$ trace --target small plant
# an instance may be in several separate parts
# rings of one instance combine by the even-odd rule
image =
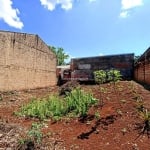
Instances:
[[[138,93],[134,93],[134,95],[133,99],[135,99],[137,103],[138,102],[142,102],[143,101],[143,97],[142,96],[137,94]]]
[[[113,83],[115,94],[116,92],[116,98],[118,99],[119,96],[118,95],[117,87],[118,89],[117,85],[117,82],[120,81],[122,76],[119,70],[113,69],[112,69],[107,72],[108,80],[109,82]]]
[[[102,89],[101,84],[105,83],[107,80],[107,75],[106,71],[102,70],[96,70],[98,71],[94,71],[94,74],[95,82],[98,83],[100,91],[100,105],[103,106],[103,100],[102,96],[103,88]]]
[[[36,123],[32,123],[31,129],[29,130],[27,134],[31,141],[34,141],[39,144],[39,142],[40,144],[43,136],[43,135],[41,131],[40,130],[42,126],[41,124]]]
[[[81,117],[86,116],[89,108],[90,106],[95,104],[97,103],[97,99],[93,98],[93,95],[89,93],[86,93],[78,88],[76,89],[74,89],[70,94],[69,92],[65,98],[66,103],[67,105],[67,109],[68,113],[73,112],[75,114],[80,116]]]
[[[27,140],[23,138],[21,138],[21,140],[20,138],[18,142],[19,144],[20,145],[26,144],[25,143]]]
[[[109,70],[107,73],[108,81],[113,83],[115,92],[117,88],[118,88],[116,84],[116,83],[122,79],[121,76],[122,78],[122,76],[119,70],[113,69]]]
[[[41,131],[41,129],[42,125],[38,123],[32,123],[32,125],[30,129],[27,133],[26,137],[24,138],[19,139],[18,144],[18,145],[17,149],[19,150],[26,149],[30,149],[28,150],[32,149],[36,149],[36,145],[39,145],[40,144],[43,137],[43,135]]]
[[[139,113],[141,118],[142,118],[144,123],[142,131],[143,135],[146,131],[148,136],[149,136],[150,132],[150,111],[147,110],[147,109],[143,109],[145,110]]]
[[[99,120],[100,118],[100,113],[97,111],[96,110],[94,117],[95,115],[95,119]]]
[[[137,104],[137,108],[136,106],[138,112],[144,112],[145,107],[144,106],[143,102],[141,101],[140,100]]]
[[[121,131],[123,134],[124,136],[126,132],[127,134],[127,130],[128,129],[125,128],[121,129]]]
[[[18,143],[17,150],[32,150],[36,148],[34,141],[31,141],[31,140],[27,138],[28,139],[21,138],[23,139],[19,139]]]
[[[122,76],[119,70],[113,69],[112,69],[107,72],[108,80],[109,81],[115,83],[118,81],[119,81],[123,78],[121,78]]]

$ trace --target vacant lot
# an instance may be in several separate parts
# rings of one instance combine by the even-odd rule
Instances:
[[[31,127],[34,122],[42,124],[42,127],[39,133],[43,133],[39,143],[34,147],[31,142],[30,149],[40,149],[51,150],[56,149],[75,150],[93,150],[91,149],[100,150],[148,150],[150,146],[149,131],[150,131],[150,114],[146,113],[150,107],[150,91],[146,89],[142,86],[133,81],[121,81],[116,84],[112,84],[108,83],[104,84],[99,87],[99,85],[80,85],[84,91],[93,93],[93,96],[98,99],[99,102],[98,105],[90,107],[89,111],[87,116],[75,118],[68,117],[63,118],[57,122],[53,120],[47,119],[43,121],[40,121],[36,118],[25,117],[21,117],[14,115],[14,112],[20,110],[21,106],[29,103],[33,97],[38,98],[46,97],[50,95],[58,93],[60,87],[52,87],[44,89],[40,89],[24,91],[14,91],[10,92],[0,93],[0,149],[4,150],[9,148],[13,150],[18,149],[25,149],[26,145],[25,146],[24,139],[28,138],[26,136]],[[149,119],[146,125],[146,117]]]

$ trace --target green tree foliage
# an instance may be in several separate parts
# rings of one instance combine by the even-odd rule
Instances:
[[[57,65],[65,65],[65,60],[69,58],[69,55],[64,52],[64,49],[59,47],[57,48],[53,46],[48,46],[51,51],[56,55],[57,59]]]
[[[134,56],[134,63],[138,63],[137,62],[140,57],[141,56]]]

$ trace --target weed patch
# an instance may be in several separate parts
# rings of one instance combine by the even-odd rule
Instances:
[[[97,101],[93,96],[91,93],[86,93],[80,89],[79,88],[72,90],[69,94],[68,92],[65,98],[61,98],[58,96],[57,95],[53,96],[49,96],[48,98],[38,99],[34,99],[28,104],[24,106],[17,112],[15,112],[16,115],[28,117],[33,117],[38,118],[41,120],[43,120],[47,118],[51,118],[56,121],[60,120],[63,116],[70,116],[70,114],[74,114],[74,116],[83,116],[87,115],[88,110],[90,106],[97,103]]]

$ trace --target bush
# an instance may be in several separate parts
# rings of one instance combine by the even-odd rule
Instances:
[[[121,80],[122,75],[121,75],[120,71],[115,69],[112,69],[108,71],[107,74],[108,79],[107,80],[111,82],[112,80],[112,82],[116,82],[120,80]]]
[[[89,93],[86,93],[78,88],[74,90],[70,93],[68,93],[65,99],[67,103],[67,109],[68,113],[70,112],[74,112],[76,116],[77,115],[82,116],[86,116],[89,108],[90,106],[97,103],[97,101],[94,97],[93,99],[93,95]]]
[[[107,71],[103,70],[100,70],[94,71],[94,76],[96,83],[101,84],[105,83],[106,82],[116,82],[122,79],[122,76],[119,70],[115,69],[112,69]]]
[[[102,84],[107,81],[107,72],[103,70],[96,70],[98,71],[94,71],[94,76],[96,83],[101,84]]]
[[[39,118],[41,120],[51,117],[51,118],[60,117],[65,113],[64,101],[63,101],[57,96],[51,96],[46,99],[42,98],[44,99],[33,99],[30,103],[26,105],[21,108],[20,112],[15,113],[20,116],[25,116]]]
[[[48,118],[51,118],[57,121],[58,120],[69,113],[73,112],[77,115],[79,116],[83,116],[87,114],[88,110],[89,107],[97,102],[97,100],[93,98],[92,94],[88,93],[86,93],[78,88],[76,89],[75,89],[69,93],[68,92],[65,98],[61,98],[57,96],[51,96],[46,99],[34,99],[28,104],[22,107],[20,111],[15,113],[17,115],[22,116],[39,118],[41,120]]]

